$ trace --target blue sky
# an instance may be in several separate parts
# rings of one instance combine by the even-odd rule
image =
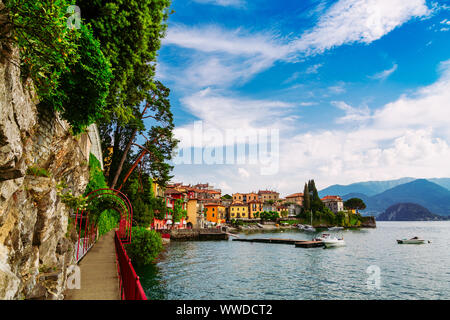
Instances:
[[[167,35],[159,53],[157,77],[171,89],[171,98],[178,135],[183,140],[188,131],[195,140],[194,121],[202,121],[204,136],[211,135],[208,130],[213,129],[223,133],[228,129],[265,130],[279,130],[279,166],[275,174],[261,174],[261,163],[207,164],[176,164],[173,180],[188,183],[209,182],[229,193],[272,188],[287,194],[301,191],[305,180],[314,178],[320,187],[336,183],[343,184],[366,180],[384,180],[406,176],[425,177],[450,177],[450,130],[448,126],[450,115],[450,1],[402,0],[342,0],[336,1],[314,0],[297,1],[219,0],[173,0]],[[182,141],[181,146],[188,146],[187,141]],[[216,147],[221,143],[209,142]]]

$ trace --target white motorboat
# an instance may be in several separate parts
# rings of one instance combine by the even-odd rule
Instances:
[[[345,228],[341,227],[331,227],[329,228],[328,229],[328,230],[333,231],[343,230]]]
[[[410,239],[405,239],[397,240],[397,243],[400,244],[420,244],[431,243],[431,241],[426,241],[428,240],[421,239],[418,237],[414,237]]]
[[[332,238],[330,237],[323,240],[322,241],[326,248],[335,247],[341,247],[346,245],[346,244],[343,238],[337,239],[339,238],[334,237]]]
[[[326,239],[328,239],[332,236],[329,234],[325,233],[323,234],[319,237],[314,238],[313,241],[322,241]]]

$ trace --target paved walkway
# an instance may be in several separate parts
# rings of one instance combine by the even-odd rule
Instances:
[[[66,300],[120,300],[115,248],[114,237],[114,232],[113,230],[100,238],[100,239],[91,249],[81,261],[79,264],[81,271],[81,289],[66,290]]]

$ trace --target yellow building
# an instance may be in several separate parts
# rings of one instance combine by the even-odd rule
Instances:
[[[223,205],[215,203],[211,203],[203,205],[206,209],[206,220],[213,223],[220,224],[225,223],[226,219],[225,208]]]
[[[263,204],[261,201],[253,200],[248,203],[249,209],[249,215],[250,219],[252,219],[256,218],[254,214],[259,213],[263,211]]]
[[[189,199],[187,205],[187,219],[186,217],[187,227],[190,228],[196,228],[198,227],[197,214],[197,199]]]
[[[230,215],[230,219],[248,219],[249,217],[249,210],[248,205],[240,203],[232,203],[229,210]]]
[[[155,179],[153,179],[152,183],[152,187],[153,195],[156,197],[164,197],[165,195],[164,191],[164,187],[162,187],[157,183]]]

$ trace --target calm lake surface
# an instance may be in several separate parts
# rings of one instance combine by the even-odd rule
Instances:
[[[153,266],[137,269],[144,289],[149,299],[347,299],[450,299],[450,221],[443,222],[377,222],[377,228],[341,232],[347,243],[346,247],[329,249],[317,248],[296,248],[292,245],[278,244],[251,243],[232,241],[174,242],[167,246],[158,263]],[[272,233],[240,234],[240,238],[271,238],[311,239],[311,235],[296,230]],[[417,245],[398,245],[395,240],[408,237],[418,236],[433,242],[429,244]],[[379,267],[379,288],[367,284],[369,278],[377,275],[366,273],[369,266],[375,271]]]

